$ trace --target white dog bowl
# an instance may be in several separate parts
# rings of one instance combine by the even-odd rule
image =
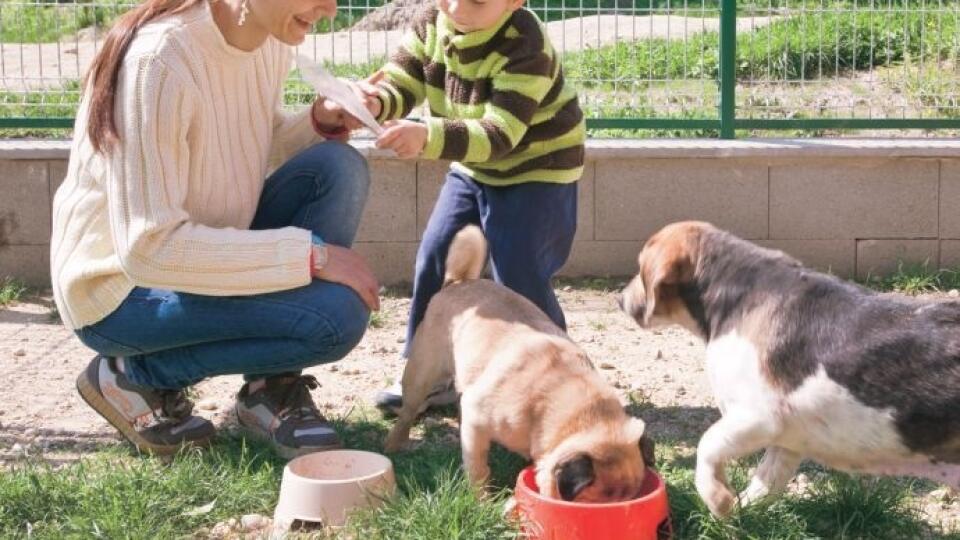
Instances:
[[[321,522],[326,526],[342,526],[348,514],[355,509],[376,506],[395,492],[395,479],[391,461],[385,456],[376,453],[354,450],[335,450],[307,454],[291,460],[284,468],[279,498],[274,515],[274,522],[281,528],[288,528],[295,521]]]

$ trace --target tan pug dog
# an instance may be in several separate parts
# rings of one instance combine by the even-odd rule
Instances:
[[[479,486],[489,477],[488,454],[493,441],[536,462],[536,481],[543,495],[570,501],[609,502],[634,499],[640,492],[647,466],[653,466],[653,444],[644,436],[645,422],[626,414],[615,392],[594,369],[586,354],[532,302],[503,286],[479,278],[487,256],[485,237],[477,226],[467,226],[456,235],[448,253],[444,288],[433,298],[416,333],[402,379],[403,406],[384,446],[388,452],[398,451],[408,440],[410,429],[425,406],[429,391],[453,378],[460,394],[462,459],[469,479]]]

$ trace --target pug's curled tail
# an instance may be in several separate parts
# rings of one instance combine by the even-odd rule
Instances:
[[[486,262],[487,254],[487,243],[482,231],[477,225],[467,225],[456,234],[450,246],[446,261],[446,268],[443,286],[468,280],[478,279]]]

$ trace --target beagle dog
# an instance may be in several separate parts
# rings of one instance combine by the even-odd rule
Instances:
[[[639,256],[639,273],[621,293],[621,308],[643,328],[676,323],[705,340],[707,373],[723,417],[706,431],[698,445],[695,482],[699,493],[714,516],[727,516],[738,499],[726,485],[725,463],[765,448],[764,455],[739,503],[744,504],[783,490],[805,457],[840,470],[871,474],[921,476],[960,489],[960,302],[929,301],[873,292],[855,284],[808,269],[784,253],[759,247],[703,222],[678,222],[664,227],[647,241]]]
[[[534,460],[539,491],[547,497],[580,502],[609,502],[633,499],[640,493],[647,467],[654,465],[653,444],[645,434],[645,422],[626,413],[614,389],[597,373],[586,354],[532,302],[500,284],[479,278],[487,257],[485,236],[477,226],[468,226],[457,233],[448,252],[444,287],[430,302],[424,318],[416,332],[402,378],[402,407],[385,443],[386,452],[397,452],[408,440],[412,425],[425,409],[429,392],[452,378],[460,394],[462,459],[469,480],[482,486],[489,477],[488,455],[492,441]]]

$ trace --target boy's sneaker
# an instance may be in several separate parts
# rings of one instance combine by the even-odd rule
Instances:
[[[375,406],[384,413],[397,415],[402,407],[402,384],[398,382],[385,389],[378,391],[374,399]],[[437,385],[430,394],[427,399],[427,408],[450,405],[458,403],[460,395],[456,390],[453,379]]]
[[[272,442],[280,456],[288,459],[310,452],[341,448],[340,439],[330,423],[320,414],[311,397],[310,390],[317,388],[319,384],[314,376],[285,374],[261,379],[254,384],[262,386],[250,392],[251,381],[245,384],[238,393],[236,407],[239,424],[249,433]]]
[[[77,378],[77,388],[83,400],[102,416],[140,451],[157,455],[171,455],[184,446],[202,446],[207,444],[216,430],[207,419],[192,415],[193,404],[186,396],[184,390],[160,390],[138,385],[130,381],[117,367],[116,359],[97,355]]]

